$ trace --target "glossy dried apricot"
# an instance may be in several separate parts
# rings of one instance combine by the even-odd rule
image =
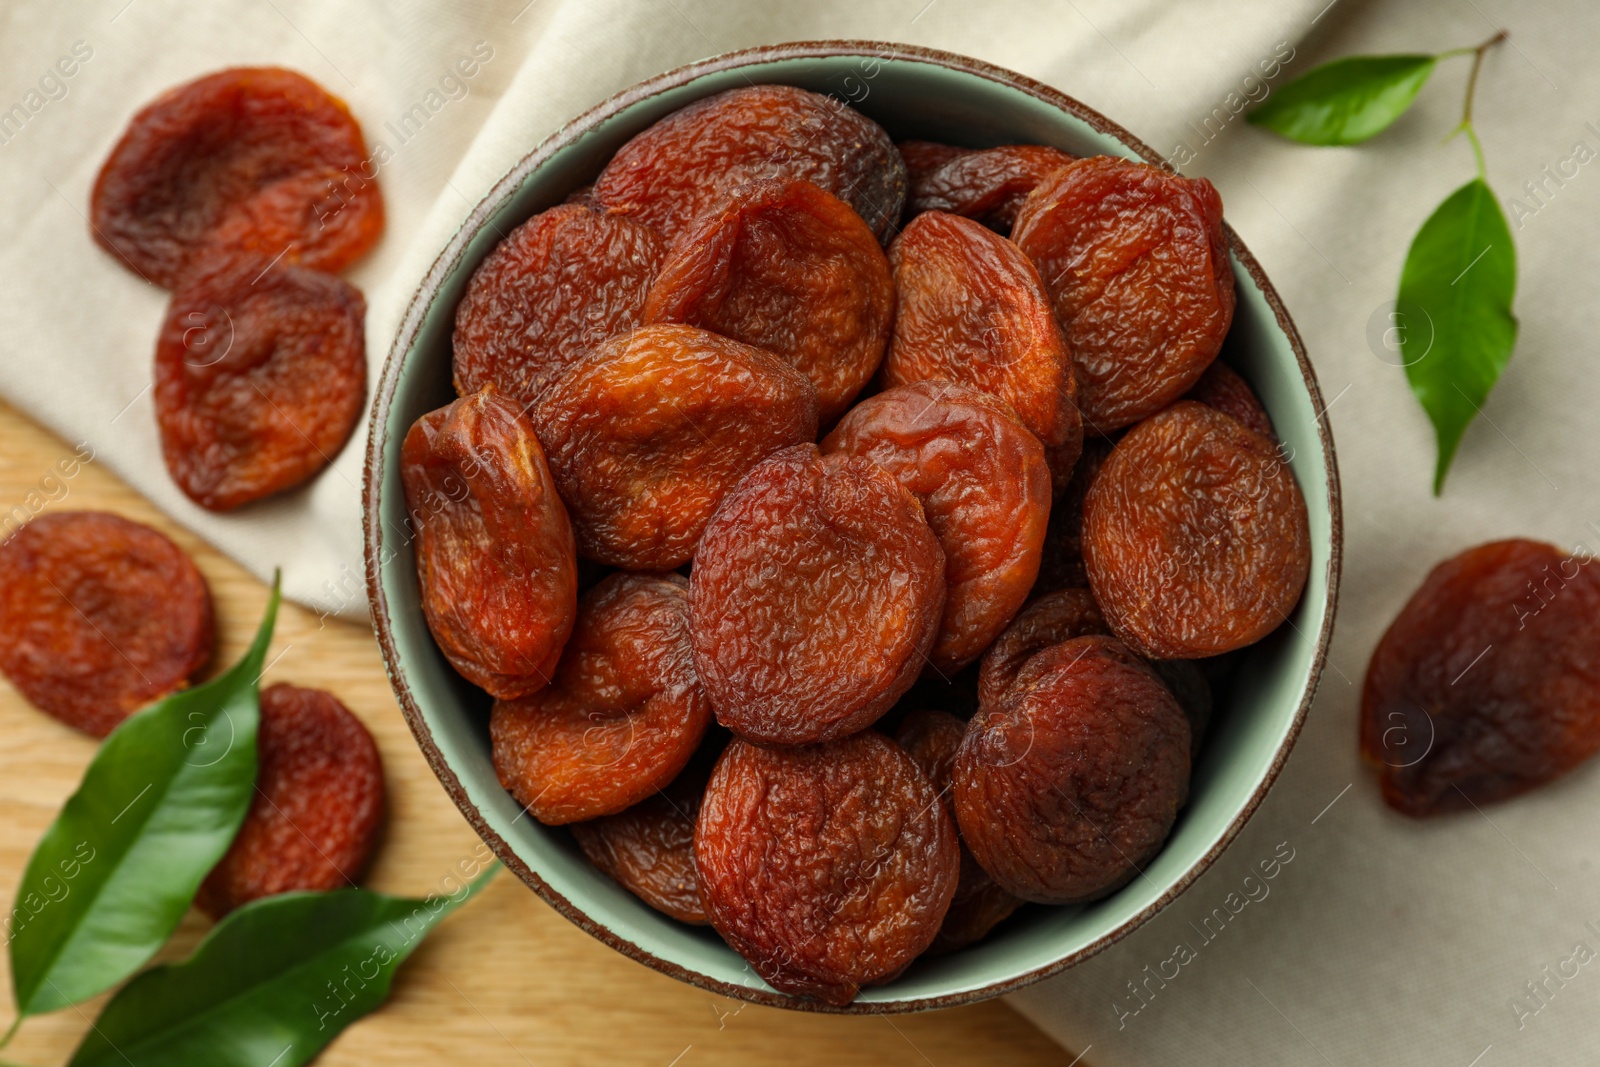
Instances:
[[[885,391],[858,404],[823,442],[823,453],[840,452],[876,462],[916,495],[944,553],[947,596],[939,633],[929,657],[932,668],[949,676],[982,654],[1025,601],[1036,577],[1050,505],[1050,476],[1042,446],[1001,402],[976,389],[947,382],[923,381]]]
[[[1131,429],[1117,445],[1090,487],[1085,504],[1083,547],[1089,583],[1113,633],[1141,653],[1153,659],[1200,658],[1251,645],[1281,624],[1298,603],[1309,572],[1311,554],[1306,506],[1299,487],[1271,441],[1216,410],[1193,401],[1182,401]]]
[[[791,362],[815,384],[823,425],[835,422],[876,372],[889,339],[894,306],[894,286],[887,259],[873,234],[847,204],[807,180],[757,182],[737,187],[681,231],[648,295],[642,319],[648,323],[683,323],[704,328],[768,350]]]
[[[327,891],[356,883],[365,868],[375,845],[385,806],[385,787],[380,754],[368,729],[336,697],[325,691],[278,683],[261,690],[256,796],[229,850],[202,883],[194,903],[215,919],[258,898],[294,891]]]
[[[867,731],[824,744],[792,748],[764,748],[734,739],[718,762],[703,801],[693,841],[703,903],[713,927],[776,990],[848,1005],[862,987],[892,979],[930,944],[938,932],[958,881],[959,853],[955,828],[929,780],[900,748],[877,732]]]
[[[918,183],[941,166],[953,159],[971,153],[973,149],[936,142],[920,140],[897,141],[896,146],[907,168],[910,196],[914,196]]]
[[[1039,595],[1066,588],[1087,587],[1088,581],[1083,563],[1082,544],[1083,503],[1091,483],[1113,448],[1113,442],[1104,437],[1085,437],[1083,449],[1066,487],[1054,494],[1041,557],[1040,573],[1034,587],[1034,594]]]
[[[1077,161],[1059,168],[1026,200],[1011,235],[1039,270],[1078,369],[1084,423],[1104,434],[1156,413],[1188,391],[1215,358],[1232,321],[1235,298],[1219,195],[1206,179],[1188,179],[1155,166],[1102,156]]]
[[[1211,364],[1184,398],[1205,404],[1233,417],[1250,429],[1276,441],[1276,434],[1269,415],[1248,383],[1230,367],[1219,360]]]
[[[607,210],[633,217],[658,231],[669,241],[734,185],[754,179],[807,180],[847,202],[882,241],[899,221],[906,194],[906,166],[883,128],[860,113],[827,96],[785,85],[757,85],[728,90],[688,105],[633,137],[616,152],[595,183],[593,200]]]
[[[1039,653],[1050,647],[1078,637],[1110,634],[1091,592],[1085,588],[1068,588],[1032,599],[984,654],[980,666],[978,697],[981,705],[997,705],[1014,683],[1026,664]]]
[[[816,393],[807,377],[766,351],[687,325],[648,326],[605,342],[546,389],[529,414],[571,518],[580,553],[597,561],[634,570],[668,570],[688,562],[720,501],[755,464],[778,449],[815,439],[818,423]]]
[[[1008,145],[953,155],[931,171],[918,172],[911,181],[907,210],[912,216],[927,211],[942,211],[975,219],[999,233],[1009,233],[1025,198],[1056,170],[1077,158],[1054,148],[1038,145]]]
[[[680,576],[616,573],[605,579],[582,598],[575,627],[550,686],[528,697],[495,702],[490,721],[493,761],[501,784],[537,819],[552,826],[621,812],[668,785],[689,762],[711,719],[711,706],[695,675],[688,626],[687,582]]]
[[[453,376],[458,394],[467,395],[492,382],[503,395],[528,403],[596,345],[639,325],[646,295],[666,250],[656,232],[631,220],[568,203],[540,213],[512,231],[475,270],[456,312],[453,339]]]
[[[984,869],[1004,888],[1024,900],[1055,904],[1083,903],[1104,897],[1134,878],[1164,842],[1188,791],[1190,739],[1189,723],[1170,692],[1150,668],[1112,637],[1088,636],[1055,645],[1033,658],[999,704],[982,706],[964,736],[953,771],[953,796],[962,838]]]
[[[401,473],[414,534],[422,612],[443,655],[463,677],[497,697],[514,698],[534,692],[548,682],[573,625],[577,599],[575,550],[571,527],[531,424],[514,404],[487,388],[419,418],[409,431],[402,446]]]
[[[1418,817],[1465,809],[1512,797],[1545,784],[1584,762],[1600,748],[1600,572],[1586,548],[1569,554],[1549,544],[1509,539],[1477,546],[1436,565],[1393,621],[1373,652],[1363,688],[1360,735],[1361,754],[1377,769],[1384,799],[1396,811]]]
[[[937,634],[945,598],[943,554],[916,498],[876,463],[843,455],[821,456],[814,445],[800,445],[779,451],[754,468],[724,502],[703,535],[691,575],[693,638],[696,668],[722,723],[747,740],[775,744],[800,744],[833,739],[865,728],[885,712],[915,681]]]
[[[208,586],[190,558],[166,536],[148,526],[102,511],[51,511],[34,518],[0,543],[0,670],[32,704],[66,724],[97,737],[105,737],[129,714],[185,684],[209,661],[213,646],[213,612]]]
[[[195,502],[211,510],[227,510],[302,484],[320,472],[344,447],[365,410],[367,366],[364,333],[365,302],[358,289],[321,271],[246,256],[211,262],[185,278],[173,294],[157,342],[154,372],[154,401],[164,461],[176,485]]]
[[[90,219],[95,241],[148,281],[173,289],[203,254],[249,252],[332,272],[354,263],[374,245],[383,227],[383,205],[359,126],[344,103],[301,74],[278,68],[231,68],[171,89],[136,114],[101,168],[92,193]]]

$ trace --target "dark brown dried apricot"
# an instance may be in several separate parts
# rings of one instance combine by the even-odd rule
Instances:
[[[959,853],[955,828],[930,782],[900,748],[877,732],[867,731],[824,744],[782,749],[764,748],[734,739],[718,762],[702,804],[693,844],[702,899],[713,927],[773,988],[839,1005],[849,1004],[861,988],[892,979],[929,945],[938,932],[958,881]]]
[[[1106,635],[1110,632],[1090,591],[1085,588],[1068,588],[1032,599],[984,654],[981,662],[978,694],[980,705],[997,705],[1014,683],[1025,665],[1037,654],[1050,647],[1078,637],[1093,635]]]
[[[919,140],[897,142],[896,146],[906,166],[911,196],[914,196],[919,183],[935,170],[953,159],[971,153],[973,149],[936,142]]]
[[[642,320],[648,323],[683,323],[704,328],[768,350],[791,362],[815,384],[823,425],[832,425],[876,372],[889,339],[894,306],[894,285],[887,258],[870,230],[847,204],[807,180],[757,182],[737,187],[681,231],[647,297]]]
[[[292,891],[326,891],[354,884],[364,870],[375,845],[385,806],[385,788],[381,758],[369,730],[336,697],[325,691],[279,683],[261,690],[256,794],[230,849],[202,883],[194,903],[215,919],[255,899]]]
[[[711,706],[695,675],[688,626],[687,582],[680,576],[616,573],[584,595],[576,623],[550,687],[516,701],[496,700],[490,722],[493,759],[500,781],[525,808],[544,824],[559,825],[621,812],[668,785],[689,762],[711,719]]]
[[[1081,903],[1101,898],[1129,882],[1161,847],[1188,792],[1191,741],[1188,721],[1168,689],[1148,666],[1115,639],[1089,635],[1058,644],[1035,656],[998,704],[982,706],[966,730],[953,773],[955,808],[963,841],[999,885],[1025,900],[1056,904]]]
[[[1232,321],[1235,297],[1218,193],[1206,179],[1190,179],[1147,164],[1100,156],[1073,162],[1056,170],[1024,203],[1011,236],[1038,268],[1078,370],[1083,421],[1096,432],[1107,433],[1156,413],[1189,390],[1216,356]]]
[[[1050,504],[1050,476],[1042,446],[1001,402],[973,387],[925,380],[888,390],[858,404],[823,443],[823,453],[841,452],[870,460],[887,470],[918,498],[944,553],[947,596],[939,633],[929,658],[932,668],[949,676],[981,655],[1025,601],[1036,577]]]
[[[720,501],[756,463],[782,447],[814,440],[818,426],[816,394],[808,378],[771,353],[692,326],[647,326],[604,343],[546,389],[529,413],[572,521],[580,553],[600,562],[635,570],[668,570],[688,562]]]
[[[633,137],[617,151],[594,184],[594,202],[608,210],[636,218],[671,240],[735,184],[759,178],[808,180],[850,204],[882,242],[899,221],[906,194],[906,166],[885,131],[872,120],[832,98],[790,86],[758,85],[728,90],[688,105]]]
[[[1113,442],[1103,437],[1087,436],[1082,452],[1066,487],[1054,494],[1041,557],[1040,573],[1034,587],[1035,596],[1066,588],[1087,587],[1088,581],[1083,563],[1082,548],[1083,503],[1091,483],[1113,448]]]
[[[278,68],[230,68],[172,88],[136,114],[101,168],[91,197],[91,227],[96,241],[147,280],[172,289],[202,254],[251,252],[333,273],[356,261],[374,245],[383,227],[383,205],[359,126],[343,102],[301,74]]]
[[[462,676],[497,697],[514,698],[534,692],[549,681],[572,627],[577,603],[575,550],[571,527],[531,424],[515,405],[494,393],[492,386],[418,418],[403,442],[401,472],[414,534],[421,607],[440,650]]]
[[[1277,439],[1270,417],[1250,386],[1239,374],[1226,364],[1218,360],[1210,365],[1184,397],[1207,405],[1233,417],[1250,429],[1272,440]]]
[[[1419,817],[1474,807],[1515,796],[1547,783],[1587,760],[1600,748],[1600,572],[1586,548],[1568,554],[1549,544],[1509,539],[1474,547],[1437,565],[1395,618],[1373,652],[1363,688],[1360,735],[1361,755],[1376,767],[1385,801],[1398,812]]]
[[[1309,572],[1311,552],[1306,504],[1293,475],[1272,442],[1219,411],[1193,401],[1182,401],[1131,429],[1116,446],[1090,487],[1085,504],[1083,547],[1089,583],[1113,633],[1142,654],[1156,660],[1213,656],[1254,643],[1281,624],[1298,603]]]
[[[973,218],[999,233],[1009,233],[1025,198],[1057,169],[1077,158],[1054,148],[1037,145],[1010,145],[956,154],[931,171],[920,172],[912,178],[907,210],[912,216],[927,211],[939,211]]]
[[[631,220],[569,203],[540,213],[512,231],[475,270],[456,312],[453,340],[453,377],[458,392],[465,396],[492,382],[503,395],[529,403],[595,345],[640,325],[645,297],[666,251],[656,232]]]
[[[34,518],[0,543],[0,670],[32,704],[66,724],[97,737],[105,737],[130,713],[187,683],[209,660],[213,646],[213,606],[206,582],[190,558],[166,536],[148,526],[102,511],[53,511]]]
[[[800,445],[779,451],[754,468],[724,502],[703,535],[691,575],[692,627],[696,667],[721,723],[748,740],[773,744],[800,744],[834,739],[865,728],[885,712],[915,681],[937,634],[945,598],[943,554],[915,496],[875,463],[843,455],[821,456],[814,445]]]

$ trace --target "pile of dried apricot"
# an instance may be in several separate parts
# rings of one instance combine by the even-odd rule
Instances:
[[[1024,144],[976,150],[925,142],[896,143],[865,114],[804,89],[768,84],[728,90],[669,115],[624,144],[589,186],[513,230],[477,267],[456,310],[453,361],[458,400],[417,420],[401,457],[424,613],[447,660],[492,696],[492,757],[503,786],[539,821],[570,826],[585,856],[652,907],[688,923],[707,923],[774,988],[840,1005],[898,975],[920,955],[971,946],[1025,905],[1092,902],[1137,877],[1177,821],[1213,698],[1199,662],[1259,641],[1295,610],[1311,565],[1306,506],[1250,385],[1216,360],[1233,317],[1234,285],[1216,190],[1150,165]]]

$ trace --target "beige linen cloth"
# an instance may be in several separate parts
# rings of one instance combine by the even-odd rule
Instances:
[[[149,389],[151,351],[165,300],[90,243],[84,213],[95,171],[134,108],[170,85],[233,63],[300,68],[341,96],[392,154],[380,171],[390,221],[379,249],[348,276],[366,292],[372,379],[415,284],[474,203],[513,162],[570,117],[637,80],[700,57],[761,43],[837,36],[897,40],[966,52],[1045,81],[1099,108],[1222,190],[1228,216],[1273,277],[1304,336],[1330,408],[1344,485],[1346,562],[1338,630],[1321,694],[1279,785],[1225,856],[1162,915],[1087,963],[1012,1000],[1086,1063],[1127,1064],[1589,1064],[1600,1054],[1600,836],[1594,832],[1600,774],[1592,767],[1512,804],[1421,824],[1388,814],[1355,757],[1357,690],[1376,637],[1434,561],[1484,539],[1523,534],[1593,548],[1600,537],[1600,447],[1596,441],[1600,170],[1588,163],[1600,148],[1600,13],[1587,1],[1431,0],[1419,3],[1306,0],[1108,0],[766,4],[740,0],[510,0],[480,3],[104,0],[87,4],[9,0],[0,18],[0,392],[262,576],[281,563],[289,596],[328,611],[361,616],[359,499],[362,432],[310,488],[224,516],[200,511],[173,488],[159,460]],[[1476,43],[1504,24],[1513,34],[1487,61],[1476,108],[1491,178],[1513,216],[1520,261],[1521,336],[1512,365],[1465,439],[1443,498],[1429,496],[1432,436],[1382,338],[1402,259],[1416,226],[1473,170],[1467,145],[1442,140],[1457,120],[1468,61],[1446,62],[1411,114],[1366,147],[1314,150],[1277,141],[1237,117],[1245,104],[1319,61],[1355,51],[1435,51]],[[71,492],[41,471],[41,492]]]

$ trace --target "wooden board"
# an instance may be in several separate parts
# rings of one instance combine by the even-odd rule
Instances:
[[[628,960],[569,924],[513,877],[503,874],[471,905],[446,921],[400,972],[390,1003],[340,1036],[319,1064],[633,1064],[674,1067],[771,1062],[847,1065],[912,1064],[1064,1064],[1072,1058],[999,1001],[906,1017],[832,1017],[740,1004],[689,986]],[[427,767],[399,713],[371,629],[285,606],[278,624],[267,681],[287,681],[330,689],[369,725],[384,756],[390,805],[386,834],[367,884],[383,891],[420,895],[437,888],[456,863],[474,854],[480,843]],[[42,479],[73,449],[0,403],[0,515],[45,495],[48,509],[105,509],[154,525],[192,554],[213,589],[219,630],[218,663],[229,664],[243,651],[264,607],[267,589],[243,570],[170,520],[103,468],[91,463],[51,494],[40,492]],[[83,773],[96,743],[37,711],[0,679],[0,900],[9,905],[31,850]],[[104,999],[27,1021],[3,1055],[8,1062],[43,1065],[65,1062]],[[162,958],[186,956],[209,924],[192,911]],[[0,1033],[11,1021],[9,968],[0,968]]]

